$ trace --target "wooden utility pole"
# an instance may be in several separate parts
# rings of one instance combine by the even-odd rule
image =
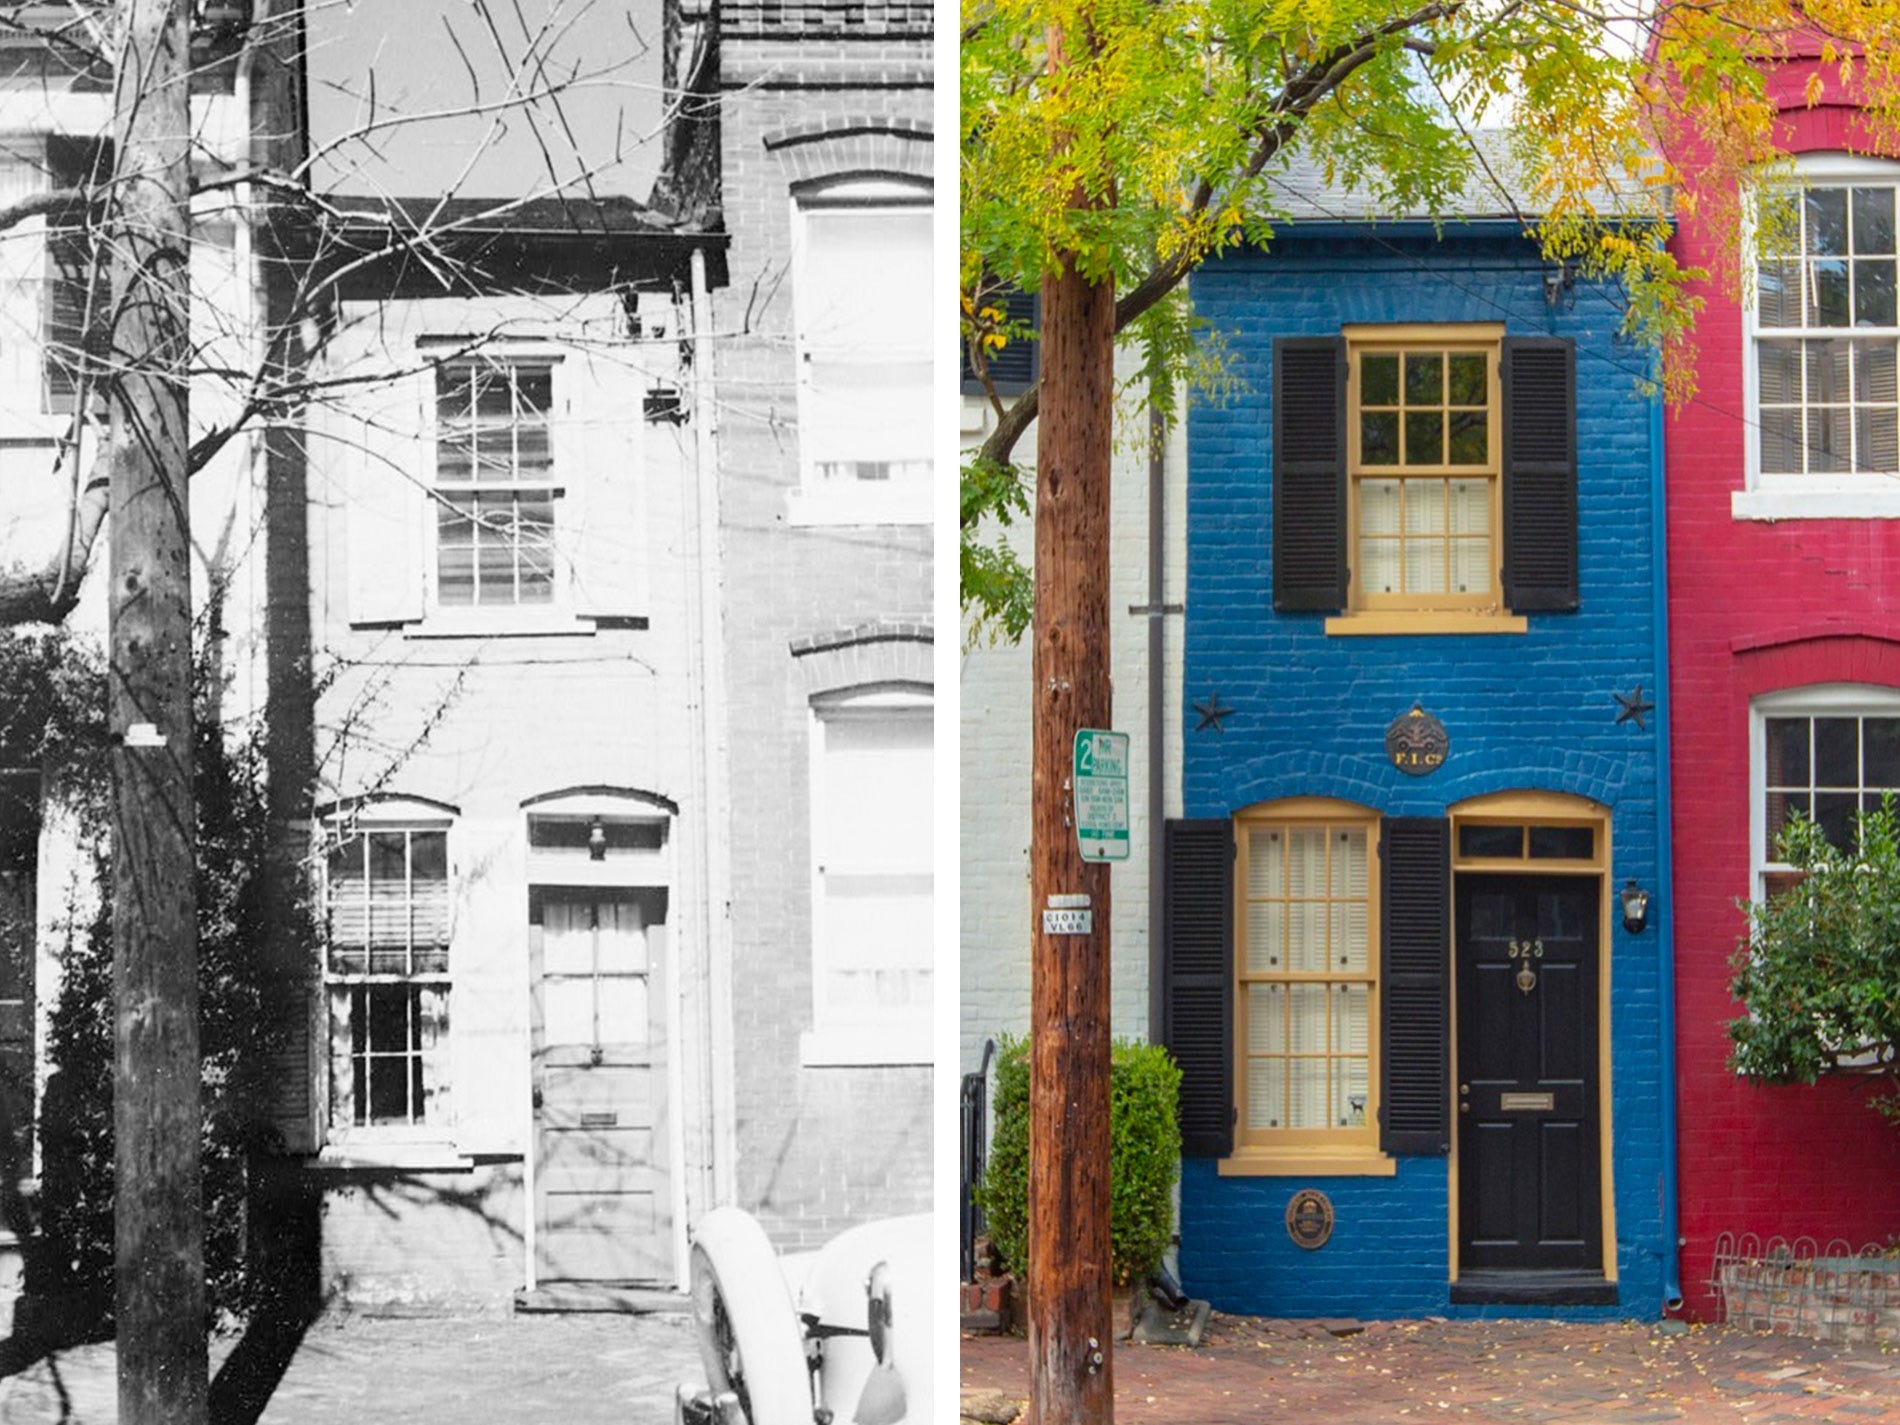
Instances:
[[[115,1030],[116,1324],[120,1425],[201,1425],[206,1417],[207,1373],[200,1166],[201,1115],[194,871],[187,405],[189,242],[189,5],[186,0],[123,0],[115,92],[115,178],[110,225],[115,314],[108,381],[114,450],[110,512],[110,726],[114,736],[113,903]]]
[[[1110,1231],[1110,1043],[1109,868],[1083,861],[1072,820],[1072,756],[1076,729],[1110,727],[1108,532],[1113,393],[1114,291],[1111,279],[1092,284],[1076,273],[1072,260],[1043,280],[1034,565],[1032,817],[1031,833],[1032,1045],[1028,1242],[1032,1425],[1099,1425],[1113,1420]],[[1046,934],[1042,914],[1053,896],[1087,895],[1093,928],[1085,934]],[[1051,32],[1050,71],[1063,65],[1063,35]]]

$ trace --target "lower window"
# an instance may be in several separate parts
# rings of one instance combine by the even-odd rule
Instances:
[[[328,857],[325,903],[327,924],[326,979],[329,1004],[330,1123],[333,1129],[430,1125],[445,1121],[449,933],[446,829],[377,827],[346,836]]]
[[[1236,1150],[1243,1154],[1375,1153],[1377,1113],[1374,1049],[1378,990],[1373,940],[1375,919],[1369,866],[1377,825],[1370,817],[1309,819],[1245,815],[1237,823],[1239,862],[1236,1011]]]

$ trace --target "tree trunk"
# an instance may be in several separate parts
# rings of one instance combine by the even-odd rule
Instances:
[[[1032,1011],[1031,1146],[1029,1198],[1029,1321],[1032,1425],[1095,1425],[1113,1416],[1109,1165],[1110,1044],[1109,867],[1082,860],[1070,814],[1073,737],[1077,729],[1109,727],[1108,530],[1113,391],[1113,283],[1092,284],[1070,270],[1045,278],[1042,290],[1042,393],[1037,452],[1031,861]],[[1046,935],[1041,915],[1051,895],[1087,894],[1093,929],[1082,935]]]
[[[200,1165],[201,1118],[194,877],[189,546],[187,476],[189,18],[186,0],[126,0],[115,86],[117,205],[111,224],[116,318],[111,349],[130,356],[110,384],[116,455],[111,492],[109,718],[114,738],[113,907],[115,1026],[116,1310],[121,1425],[201,1425],[206,1415],[207,1377]]]

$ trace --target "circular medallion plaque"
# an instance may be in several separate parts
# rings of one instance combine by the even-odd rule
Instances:
[[[1286,1213],[1286,1224],[1289,1235],[1296,1245],[1307,1250],[1317,1250],[1329,1241],[1334,1225],[1334,1209],[1328,1197],[1317,1189],[1301,1189],[1289,1201]]]
[[[1389,759],[1399,770],[1413,776],[1427,776],[1443,765],[1449,749],[1448,734],[1442,722],[1416,705],[1411,711],[1394,720],[1385,731],[1385,749]]]

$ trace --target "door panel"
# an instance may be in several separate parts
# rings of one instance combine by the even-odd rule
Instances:
[[[545,1280],[667,1281],[672,1279],[670,1181],[664,1155],[666,1086],[664,1018],[663,892],[539,889],[532,894],[530,936],[534,994],[537,1276]]]
[[[1598,1084],[1598,878],[1462,874],[1456,878],[1459,1104],[1459,1231],[1461,1272],[1593,1272],[1602,1269]]]

